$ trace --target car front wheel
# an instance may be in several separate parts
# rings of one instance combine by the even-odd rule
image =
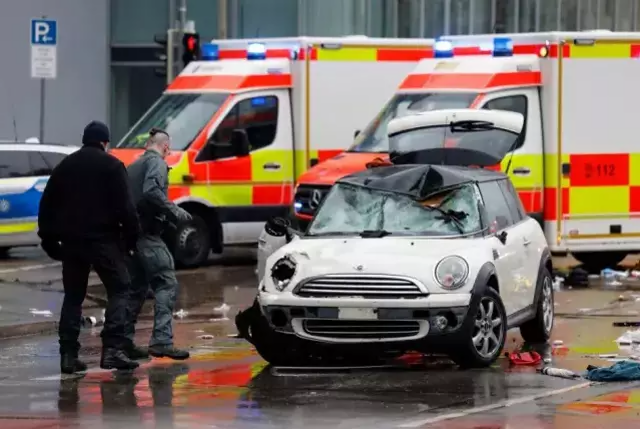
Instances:
[[[462,344],[450,355],[455,363],[464,368],[479,368],[491,366],[500,355],[506,341],[507,323],[506,311],[499,294],[492,288],[487,286],[475,312],[473,320],[464,327],[461,340]]]
[[[533,343],[544,343],[549,340],[553,328],[554,320],[554,294],[551,275],[546,268],[538,280],[539,284],[540,294],[537,305],[535,318],[523,324],[520,328],[521,335],[526,342]]]

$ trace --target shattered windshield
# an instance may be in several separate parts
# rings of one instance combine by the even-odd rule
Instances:
[[[384,232],[384,235],[411,235],[434,236],[468,235],[481,230],[481,221],[478,206],[479,200],[475,185],[471,184],[437,194],[424,201],[418,202],[404,195],[374,190],[346,184],[336,184],[331,190],[318,211],[307,232],[308,236],[359,235],[368,232]]]
[[[388,103],[374,120],[359,134],[349,152],[366,152],[383,153],[389,150],[387,131],[387,125],[393,119],[421,112],[446,109],[465,108],[469,107],[478,94],[475,93],[416,93],[412,94],[398,94]]]
[[[210,93],[192,94],[184,93],[180,94],[164,94],[146,113],[142,118],[125,136],[117,146],[119,148],[143,148],[149,136],[148,131],[155,127],[166,130],[171,137],[171,149],[176,150],[185,150],[198,135],[216,113],[227,98],[227,94]]]
[[[476,150],[486,153],[498,159],[502,159],[513,147],[520,134],[500,129],[474,129],[452,128],[448,125],[442,125],[415,129],[396,134],[389,138],[389,144],[392,152],[403,153],[420,150],[451,147]]]

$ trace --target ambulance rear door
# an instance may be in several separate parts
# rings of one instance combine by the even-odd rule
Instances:
[[[637,104],[640,99],[640,64],[638,57],[640,50],[640,38],[637,33],[575,33],[566,35],[558,67],[560,79],[557,102],[560,107],[560,139],[557,143],[559,154],[559,181],[563,182],[557,216],[563,220],[558,224],[558,245],[573,252],[616,251],[624,252],[636,249],[640,246],[640,222],[636,219],[640,214],[640,149],[638,149],[639,119]]]

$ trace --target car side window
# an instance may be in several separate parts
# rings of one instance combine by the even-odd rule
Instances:
[[[500,186],[497,181],[491,181],[489,182],[482,182],[479,185],[488,219],[487,219],[489,227],[495,230],[501,230],[507,228],[515,223],[515,221]]]
[[[204,152],[198,157],[198,161],[212,160],[239,156],[238,148],[232,142],[232,136],[239,131],[245,133],[249,144],[249,151],[255,151],[271,145],[276,137],[278,121],[278,98],[274,96],[263,96],[242,100],[236,104],[218,126],[210,138]]]
[[[500,110],[514,112],[522,114],[524,118],[525,129],[526,129],[528,106],[528,101],[526,95],[513,95],[493,99],[486,102],[482,109],[491,110]],[[524,143],[524,139],[520,139],[518,146],[513,149],[521,147]]]
[[[514,220],[514,223],[518,223],[524,219],[525,215],[520,199],[512,184],[510,180],[506,179],[497,182],[500,187],[510,211],[511,215]]]
[[[30,177],[32,174],[28,153],[24,151],[0,151],[0,179],[7,178],[13,178]]]
[[[67,154],[55,152],[41,152],[41,154],[44,158],[51,171],[65,158],[66,158]]]
[[[51,176],[52,168],[48,165],[43,156],[42,153],[33,151],[28,153],[32,175],[35,176]]]

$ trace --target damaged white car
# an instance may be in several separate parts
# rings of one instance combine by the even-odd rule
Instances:
[[[392,165],[374,167],[341,179],[331,189],[305,233],[293,235],[283,219],[267,224],[260,249],[268,249],[270,238],[279,243],[259,269],[261,277],[256,304],[236,318],[239,333],[253,343],[262,357],[273,365],[310,365],[355,359],[359,362],[398,356],[410,351],[449,355],[459,366],[480,367],[491,365],[500,355],[509,328],[519,327],[525,341],[543,342],[549,339],[554,320],[550,254],[540,224],[527,216],[508,177],[502,173],[459,165],[489,166],[497,164],[518,139],[523,121],[521,114],[492,111],[458,110],[432,112],[394,120],[389,126],[391,147],[396,149]],[[472,150],[484,139],[491,143],[491,150]],[[456,143],[443,149],[443,141]]]

